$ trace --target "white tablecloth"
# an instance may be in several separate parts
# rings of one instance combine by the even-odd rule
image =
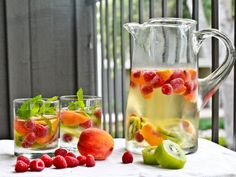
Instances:
[[[124,139],[115,139],[115,148],[111,156],[107,160],[103,161],[97,161],[96,166],[92,168],[82,167],[71,168],[63,169],[59,170],[52,167],[50,168],[46,168],[41,172],[37,172],[15,173],[14,168],[16,157],[13,156],[13,140],[0,140],[0,177],[11,177],[15,176],[20,177],[188,177],[192,176],[211,177],[231,177],[236,176],[236,152],[227,149],[209,141],[201,139],[199,139],[199,148],[197,152],[193,154],[187,156],[187,162],[184,168],[179,170],[175,170],[163,169],[157,166],[147,166],[142,163],[142,157],[139,155],[134,155],[134,162],[131,164],[121,164],[121,157],[124,151],[124,146],[125,144]]]

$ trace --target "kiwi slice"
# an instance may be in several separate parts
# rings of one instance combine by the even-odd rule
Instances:
[[[127,134],[128,140],[133,140],[136,132],[140,130],[139,129],[141,128],[141,121],[139,117],[135,116],[131,116],[128,124]]]
[[[180,142],[181,144],[181,136],[177,133],[170,129],[170,131],[168,128],[160,127],[161,126],[157,127],[157,131],[166,139],[168,139],[175,142],[179,144]]]
[[[144,164],[153,165],[158,165],[157,159],[156,158],[155,153],[157,146],[151,146],[147,147],[144,149],[142,151],[143,160]]]
[[[178,169],[183,168],[186,162],[186,157],[184,152],[180,147],[179,145],[169,140],[164,140],[157,148],[155,152],[155,155],[158,162],[163,168]]]

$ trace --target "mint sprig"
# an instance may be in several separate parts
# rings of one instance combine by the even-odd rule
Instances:
[[[68,108],[70,110],[76,110],[81,109],[83,110],[85,106],[84,101],[83,93],[83,89],[81,88],[77,91],[76,95],[77,97],[77,101],[76,101],[69,103]]]
[[[45,101],[42,99],[42,95],[38,95],[34,97],[30,99],[29,99],[23,103],[17,111],[17,116],[21,118],[22,119],[28,119],[33,116],[37,116],[45,114],[55,114],[56,110],[54,106],[49,102],[57,100],[58,97],[57,96],[50,98]]]

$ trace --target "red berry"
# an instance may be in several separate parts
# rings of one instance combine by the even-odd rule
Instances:
[[[173,93],[173,89],[171,85],[172,84],[164,84],[162,87],[162,93],[166,95],[171,95]]]
[[[95,166],[95,160],[93,155],[87,155],[86,160],[86,167],[91,167]]]
[[[186,88],[186,90],[185,94],[189,94],[193,91],[194,87],[194,83],[191,81],[189,81],[184,84]]]
[[[140,132],[136,132],[135,134],[135,138],[137,142],[142,142],[144,139],[141,133],[140,135]]]
[[[76,158],[76,156],[73,152],[69,152],[65,155],[68,156]]]
[[[80,165],[84,165],[86,162],[86,157],[84,156],[78,156],[77,159],[79,163],[77,164]]]
[[[58,149],[54,152],[55,157],[56,156],[60,155],[64,157],[64,155],[65,157],[68,152],[66,149],[60,148]]]
[[[81,124],[80,125],[80,126],[86,129],[92,127],[92,122],[93,121],[89,120]]]
[[[37,137],[45,137],[48,133],[49,131],[48,126],[45,126],[40,124],[36,124],[35,126],[35,130],[34,130]]]
[[[26,172],[28,170],[29,166],[29,165],[24,162],[25,161],[19,160],[16,162],[15,169],[15,171],[18,172]]]
[[[176,90],[180,88],[184,85],[184,80],[181,78],[177,78],[172,80],[171,79],[170,83],[173,89]]]
[[[26,121],[24,125],[26,129],[31,130],[31,131],[34,130],[35,126],[35,121],[33,120],[30,120]]]
[[[139,78],[141,74],[141,71],[137,70],[132,72],[134,78]]]
[[[57,155],[53,160],[53,165],[58,169],[66,168],[67,167],[67,163],[64,157],[60,155]]]
[[[42,171],[45,167],[45,166],[44,162],[40,159],[36,159],[32,161],[31,160],[30,167],[31,171]]]
[[[151,71],[146,71],[143,73],[143,77],[146,82],[151,81],[155,76],[156,75],[155,72]]]
[[[133,161],[133,156],[131,152],[127,151],[123,154],[122,158],[122,162],[126,164],[128,163],[132,163]]]
[[[152,86],[149,86],[145,85],[147,86],[142,86],[141,88],[141,92],[145,95],[147,95],[153,92],[153,90]]]
[[[63,141],[66,142],[71,142],[73,138],[71,134],[67,133],[63,134]]]
[[[101,119],[102,113],[101,109],[97,109],[94,111],[94,115],[98,118]]]
[[[30,159],[22,155],[21,155],[17,157],[17,161],[20,160],[24,162],[28,165],[30,165]]]
[[[130,87],[135,87],[137,85],[132,81],[130,81]]]
[[[45,154],[43,155],[42,155],[40,159],[44,162],[46,168],[47,167],[51,167],[52,165],[53,160],[49,155]]]
[[[36,136],[34,132],[30,132],[32,133],[28,133],[24,139],[24,141],[30,144],[33,144],[35,142],[36,138]]]
[[[151,80],[151,84],[153,88],[157,88],[162,86],[163,85],[165,81],[158,75],[157,75]]]
[[[78,166],[79,162],[78,162],[77,158],[69,156],[66,156],[65,159],[68,167],[74,167]]]
[[[22,147],[24,148],[28,148],[32,146],[33,145],[25,141],[22,142]]]

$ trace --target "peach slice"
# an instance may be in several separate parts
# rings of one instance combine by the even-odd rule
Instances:
[[[30,132],[31,131],[27,130],[25,126],[23,125],[25,125],[25,121],[19,120],[16,118],[15,117],[14,124],[14,128],[19,134],[24,136]]]
[[[161,143],[164,139],[155,129],[152,124],[148,123],[145,123],[140,131],[141,136],[142,135],[146,142],[147,142],[152,146],[157,146],[161,144]]]
[[[63,125],[68,126],[77,126],[84,123],[90,119],[90,118],[81,112],[69,111],[63,111],[61,114],[61,121]]]
[[[189,69],[188,71],[190,75],[192,80],[195,80],[197,77],[197,71],[194,69]]]
[[[156,72],[164,81],[167,81],[171,76],[173,72],[173,70],[167,69],[163,70],[165,69],[161,70],[160,70]]]
[[[184,130],[193,135],[197,134],[196,133],[196,131],[192,123],[188,120],[183,120],[182,119],[181,124]]]

